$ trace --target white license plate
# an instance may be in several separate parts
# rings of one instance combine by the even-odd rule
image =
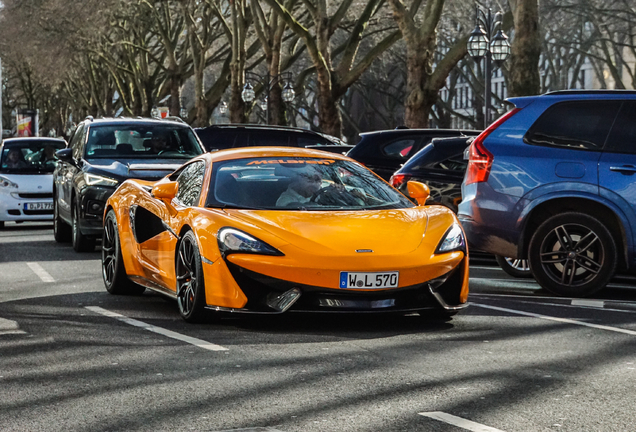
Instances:
[[[53,210],[53,204],[54,203],[51,202],[47,203],[25,203],[24,205],[24,209],[27,210]]]
[[[340,288],[378,289],[387,288],[398,288],[399,272],[376,272],[372,273],[362,272],[340,272]]]

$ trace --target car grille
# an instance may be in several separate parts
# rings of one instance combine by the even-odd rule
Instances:
[[[53,198],[53,194],[51,193],[20,193],[18,195],[20,198],[29,199],[51,198]]]

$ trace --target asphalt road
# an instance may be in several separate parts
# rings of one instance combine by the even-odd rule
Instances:
[[[429,322],[417,316],[364,316],[292,315],[273,317],[230,317],[215,323],[191,325],[180,319],[175,302],[148,292],[139,297],[111,296],[103,289],[99,252],[77,254],[67,245],[55,244],[50,224],[8,224],[0,233],[0,431],[281,431],[630,431],[636,429],[636,290],[632,280],[622,277],[593,299],[577,300],[552,297],[542,292],[533,280],[514,280],[494,266],[471,264],[471,307],[449,322]]]

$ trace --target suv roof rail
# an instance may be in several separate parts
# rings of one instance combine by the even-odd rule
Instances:
[[[636,90],[613,89],[592,89],[588,90],[580,89],[570,89],[568,90],[563,90],[553,91],[545,93],[545,95],[560,95],[593,94],[636,94]]]

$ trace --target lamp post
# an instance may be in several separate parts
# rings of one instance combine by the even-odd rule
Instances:
[[[467,45],[469,55],[478,63],[485,57],[484,78],[485,83],[484,102],[485,109],[484,116],[484,129],[488,128],[491,103],[491,84],[492,62],[498,67],[507,59],[510,54],[510,45],[507,37],[501,29],[503,13],[498,12],[493,16],[490,7],[486,12],[477,6],[476,13],[476,26],[469,38]]]
[[[249,71],[245,71],[246,83],[241,94],[241,96],[244,102],[249,103],[253,102],[256,96],[250,80],[258,82],[264,87],[266,92],[264,105],[266,105],[265,109],[266,113],[266,123],[270,125],[270,94],[275,85],[279,85],[284,83],[281,95],[283,102],[289,103],[295,98],[295,92],[291,84],[292,76],[292,72],[284,72],[278,75],[271,76],[268,72],[265,76]],[[263,108],[263,104],[261,104],[261,108]]]

